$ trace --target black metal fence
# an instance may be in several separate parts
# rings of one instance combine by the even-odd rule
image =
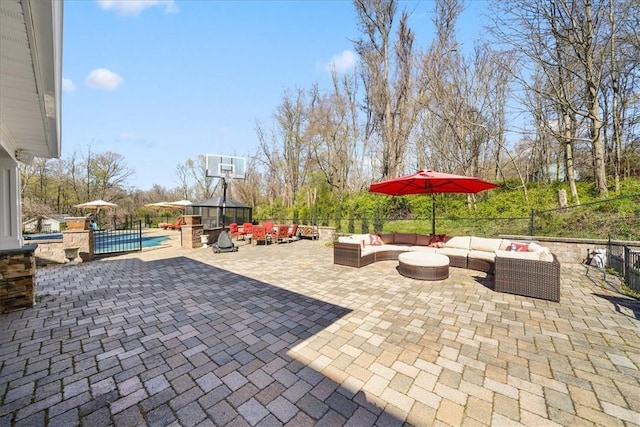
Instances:
[[[607,265],[614,269],[619,274],[623,277],[625,282],[629,288],[637,292],[640,292],[640,247],[632,247],[625,245],[617,244],[609,240],[607,251]]]
[[[110,227],[94,232],[94,255],[118,253],[123,252],[142,251],[142,221],[138,220],[137,222],[131,221],[126,221],[126,223],[120,226]]]

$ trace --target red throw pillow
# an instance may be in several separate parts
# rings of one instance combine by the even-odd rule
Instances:
[[[511,243],[511,251],[520,252],[528,252],[528,244]]]
[[[431,247],[435,247],[440,248],[444,247],[444,243],[446,242],[447,238],[446,234],[442,234],[440,235],[431,235],[431,239],[429,245],[427,246]]]
[[[379,246],[384,244],[382,240],[381,236],[373,234],[370,235],[370,240],[369,244],[373,246]]]

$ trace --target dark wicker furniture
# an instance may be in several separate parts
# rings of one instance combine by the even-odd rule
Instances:
[[[444,280],[449,277],[449,261],[446,256],[432,253],[409,252],[399,255],[398,260],[399,260],[398,271],[401,275],[411,278],[421,280],[435,281]],[[443,264],[445,265],[413,265],[411,257],[417,255],[424,257],[432,257],[438,261],[442,258],[442,263],[435,262],[434,264]]]
[[[543,299],[559,302],[560,298],[560,264],[555,255],[553,255],[553,262],[501,257],[496,257],[494,281],[495,286],[494,291]]]
[[[494,275],[494,291],[549,300],[558,302],[560,298],[560,264],[555,255],[553,255],[553,261],[542,261],[527,259],[496,256],[495,262],[471,257],[454,256],[444,253],[442,254],[449,257],[451,267],[472,269]],[[385,249],[362,256],[363,249],[361,244],[334,242],[334,264],[350,266],[359,268],[378,261],[397,260],[399,255],[407,250]],[[393,241],[385,241],[392,244],[397,243]],[[385,235],[382,235],[384,241]]]

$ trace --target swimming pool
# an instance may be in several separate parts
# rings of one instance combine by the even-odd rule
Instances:
[[[26,240],[58,240],[62,239],[62,234],[60,233],[48,233],[44,234],[24,234],[23,237]]]
[[[117,230],[115,231],[102,231],[94,232],[94,254],[104,254],[108,253],[132,251],[159,246],[164,242],[171,238],[168,236],[146,236],[142,234],[141,240],[139,232],[132,232],[128,230]],[[25,240],[29,241],[40,240],[62,240],[62,233],[50,233],[48,234],[27,234],[23,236]]]
[[[148,236],[142,235],[137,232],[133,232],[126,230],[117,230],[115,231],[102,231],[94,232],[94,254],[102,254],[118,252],[134,251],[157,246],[160,246],[162,242],[169,240],[169,236]]]

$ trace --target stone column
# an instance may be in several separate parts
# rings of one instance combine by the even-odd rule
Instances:
[[[201,215],[184,215],[184,223],[181,227],[181,243],[182,247],[188,249],[201,248],[203,244],[200,236],[203,234],[203,226],[201,223]]]
[[[23,244],[21,219],[22,221],[20,182],[20,175],[17,162],[11,158],[0,155],[0,196],[0,250],[7,249],[20,249]]]
[[[11,311],[19,309],[32,307],[35,303],[36,291],[35,273],[36,269],[35,254],[36,244],[26,245],[19,249],[5,250],[0,250],[0,313]]]

